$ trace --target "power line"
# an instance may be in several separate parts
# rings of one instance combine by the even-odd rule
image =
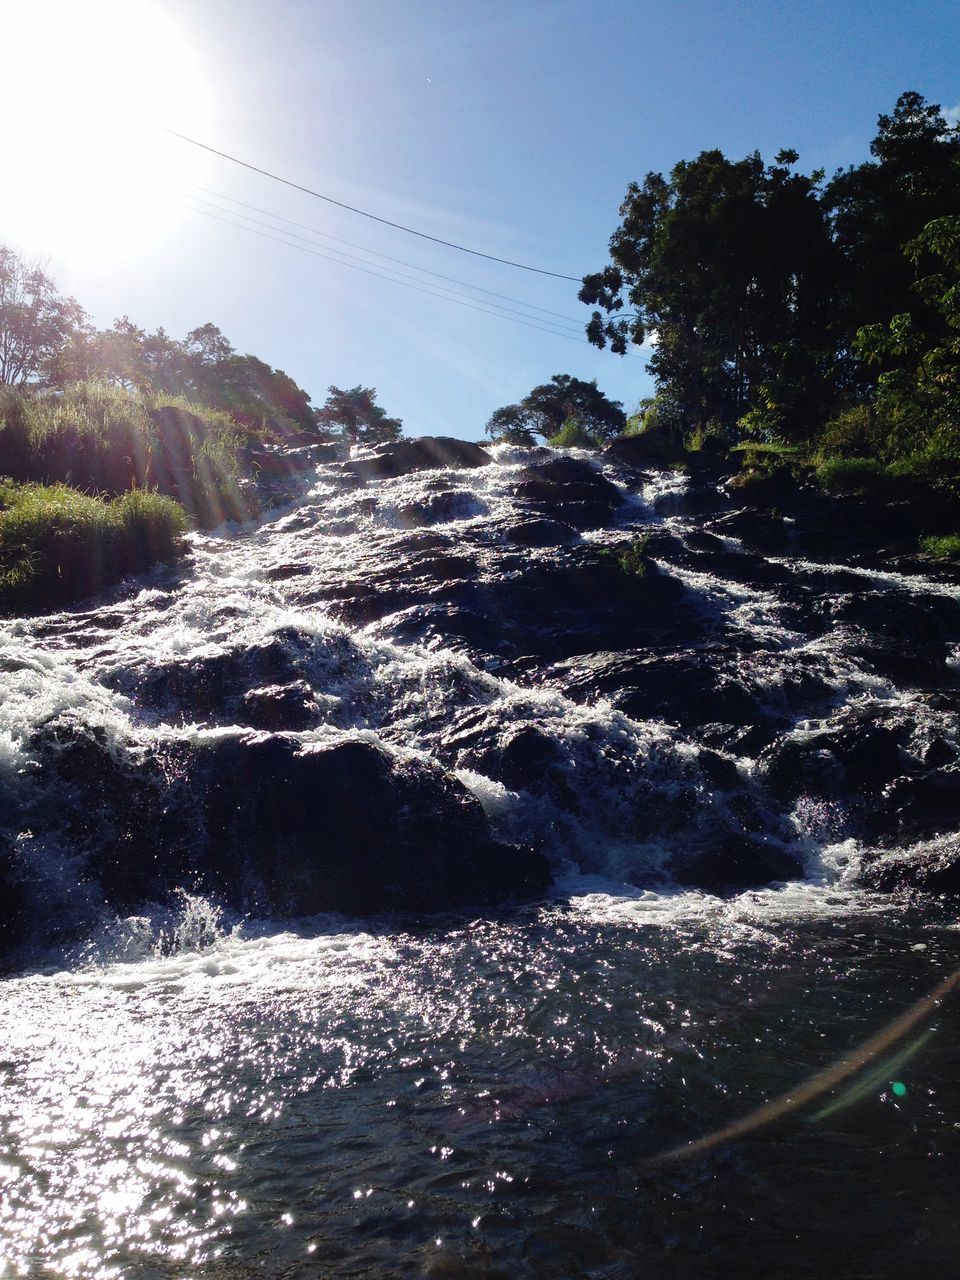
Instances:
[[[519,269],[559,279],[580,283],[581,277],[574,277],[509,260],[433,236],[350,205],[259,167],[179,132],[162,126],[157,126],[165,133],[263,176],[325,202],[410,234],[459,251]]]
[[[274,226],[273,223],[260,220],[224,207],[187,192],[187,199],[196,201],[221,214],[227,214],[244,219],[244,222],[252,223],[256,226],[279,232],[283,235],[312,246],[321,247],[327,246],[318,246],[316,241],[288,230]],[[564,329],[582,337],[583,327],[576,321],[569,317],[569,324],[551,320],[546,322],[558,329]],[[385,268],[391,273],[382,277],[388,279],[395,279],[397,283],[403,280],[411,280],[420,286],[424,283],[406,272],[401,272],[391,268]],[[364,264],[368,269],[371,265],[367,259],[363,259],[339,249],[331,249],[330,252],[340,256],[329,260],[340,261],[347,259]],[[472,298],[470,294],[465,294],[455,290],[445,289],[437,293],[437,296],[448,296],[452,298],[465,298],[469,301],[480,302],[485,300]],[[525,312],[516,311],[512,308],[490,303],[489,306],[497,306],[499,310],[533,320],[539,319],[539,317],[529,315]],[[517,302],[519,306],[524,307],[528,305],[518,299],[508,298],[504,295],[494,295],[510,301]],[[474,288],[466,282],[452,281],[454,283],[464,283],[466,288]],[[452,278],[440,276],[441,279],[449,280]],[[561,321],[566,321],[568,317],[561,317]],[[343,261],[343,265],[351,265],[347,262]],[[205,212],[197,208],[196,212]],[[422,269],[413,267],[413,271]],[[436,276],[440,273],[428,273]],[[294,244],[290,247],[299,247]]]
[[[493,309],[494,303],[487,306],[458,300],[447,293],[420,285],[410,283],[367,267],[354,264],[330,255],[258,230],[181,201],[182,207],[204,216],[310,255],[389,281],[398,285],[472,310],[578,343],[586,342],[586,338],[579,338],[570,333],[504,314],[502,309]],[[628,352],[628,357],[639,358]]]
[[[509,302],[514,302],[530,310],[552,316],[582,328],[582,320],[506,295],[470,283],[408,262],[333,235],[308,224],[303,224],[263,208],[244,202],[225,194],[189,181],[186,185],[234,205],[262,214],[274,220],[309,232],[324,239],[358,249],[367,254],[399,265],[409,267],[413,270]],[[201,198],[190,195],[195,199]]]

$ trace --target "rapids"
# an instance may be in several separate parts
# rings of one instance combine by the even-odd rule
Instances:
[[[869,513],[790,496],[773,516],[744,509],[716,475],[642,469],[618,458],[496,448],[485,466],[469,455],[411,468],[329,458],[283,489],[255,527],[193,535],[189,560],[67,613],[0,624],[0,927],[7,968],[0,991],[0,1275],[50,1277],[313,1276],[598,1277],[951,1275],[960,1246],[955,1200],[960,1135],[956,996],[944,998],[910,1030],[805,1107],[683,1160],[658,1157],[730,1125],[850,1053],[956,970],[959,815],[960,586],[952,573],[899,557],[870,536]],[[377,766],[391,863],[357,861],[356,878],[385,881],[361,920],[343,909],[355,887],[328,860],[318,885],[300,872],[304,849],[339,840],[338,805],[362,824],[364,799],[257,776],[261,760],[343,761]],[[477,858],[440,892],[445,860],[469,843]],[[233,777],[241,821],[222,818]],[[544,894],[533,872],[545,857],[554,885]]]

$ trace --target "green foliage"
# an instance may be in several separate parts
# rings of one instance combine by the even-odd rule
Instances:
[[[785,162],[765,167],[757,153],[733,162],[718,151],[706,151],[691,162],[679,162],[667,177],[650,172],[642,185],[633,182],[621,207],[622,223],[611,238],[611,265],[584,279],[580,300],[599,307],[587,328],[588,339],[621,354],[654,330],[658,338],[649,365],[662,392],[680,407],[687,431],[713,418],[730,427],[750,409],[758,388],[789,377],[795,381],[830,363],[820,354],[830,350],[824,302],[836,263],[826,215],[819,202],[819,175],[793,175]]]
[[[622,353],[654,331],[657,339],[649,364],[657,382],[656,413],[664,401],[678,407],[684,434],[693,444],[711,420],[730,438],[736,433],[767,443],[786,442],[849,458],[875,456],[880,464],[932,452],[956,469],[960,448],[960,132],[916,92],[902,94],[890,115],[880,115],[870,159],[823,182],[824,173],[798,174],[796,151],[783,150],[766,167],[757,153],[736,161],[712,150],[630,185],[610,245],[610,263],[584,279],[580,299],[596,308],[586,330],[592,343]],[[652,408],[644,405],[627,430],[640,431]]]
[[[595,449],[601,444],[597,437],[587,430],[577,417],[569,417],[555,434],[547,438],[547,443],[554,448],[574,448]]]
[[[38,264],[26,262],[10,248],[0,245],[0,386],[18,386],[44,377],[67,342],[81,330],[86,316],[77,301],[59,294],[54,283]]]
[[[400,419],[388,417],[384,409],[376,403],[376,389],[357,386],[345,391],[332,385],[328,389],[327,402],[315,412],[316,423],[336,437],[353,443],[383,443],[399,439],[402,433],[402,423]]]
[[[186,528],[186,514],[176,502],[155,493],[135,489],[110,502],[62,485],[17,484],[0,481],[0,611],[33,610],[60,605],[96,592],[159,561],[173,560],[180,552],[182,535]]]
[[[627,423],[621,403],[609,400],[598,388],[595,380],[588,382],[569,375],[553,375],[550,382],[534,387],[518,405],[509,405],[495,411],[486,425],[486,433],[498,441],[513,438],[526,444],[526,437],[536,435],[554,443],[570,421],[577,423],[585,442],[581,447],[594,447],[620,434]],[[575,430],[570,427],[567,448],[580,443]]]
[[[528,424],[528,413],[519,405],[507,405],[495,410],[485,425],[485,432],[495,443],[503,443],[523,447],[534,447],[535,437]]]
[[[879,494],[888,487],[889,478],[885,467],[874,458],[836,457],[825,459],[816,467],[816,478],[826,492],[834,494]]]
[[[74,385],[58,395],[28,396],[8,391],[0,399],[0,469],[16,481],[71,485],[80,489],[116,495],[135,487],[155,488],[175,498],[204,525],[210,526],[248,514],[239,483],[239,431],[230,417],[178,397],[140,394],[107,383],[94,381]]]
[[[960,559],[960,534],[950,534],[952,535],[930,536],[922,538],[920,545],[923,552],[932,556],[951,559]]]
[[[631,543],[618,554],[617,558],[620,568],[624,574],[644,578],[648,571],[649,559],[648,550],[650,539],[649,534],[642,534],[633,539]]]

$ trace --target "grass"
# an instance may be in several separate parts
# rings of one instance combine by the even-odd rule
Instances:
[[[227,519],[241,519],[248,513],[241,488],[238,452],[243,437],[228,414],[202,407],[180,397],[140,394],[95,380],[76,384],[58,395],[28,395],[8,390],[0,394],[0,472],[21,483],[66,484],[80,490],[118,495],[134,488],[152,488],[175,498],[200,523],[209,528]]]
[[[47,485],[0,482],[0,613],[31,612],[61,605],[97,592],[127,575],[177,557],[188,521],[183,510],[173,499],[136,488],[111,501],[85,494],[62,484]]]
[[[821,486],[827,493],[852,495],[879,494],[888,488],[890,478],[886,468],[876,459],[860,457],[828,457],[819,463],[816,469],[816,477]]]
[[[951,535],[928,536],[921,539],[920,545],[923,552],[929,555],[941,558],[960,559],[960,534],[949,534]]]

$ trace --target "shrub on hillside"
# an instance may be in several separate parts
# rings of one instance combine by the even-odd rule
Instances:
[[[960,533],[940,536],[929,536],[921,539],[921,550],[928,555],[956,560],[960,560]]]
[[[594,449],[598,447],[598,439],[584,427],[578,419],[571,417],[566,419],[560,429],[553,435],[547,438],[547,443],[554,448],[577,448]]]
[[[170,498],[136,489],[108,502],[62,485],[16,484],[8,481],[0,483],[0,612],[33,611],[64,604],[102,590],[128,574],[146,569],[156,562],[174,560],[179,553],[187,522],[182,508]]]
[[[860,457],[830,457],[820,462],[816,469],[816,477],[821,486],[827,493],[836,494],[880,495],[889,488],[890,478],[885,467],[875,459]]]
[[[227,414],[203,408],[179,397],[134,393],[104,382],[90,381],[71,386],[59,395],[28,396],[9,390],[0,399],[0,473],[24,483],[65,484],[79,489],[116,495],[135,487],[149,487],[176,498],[202,525],[212,526],[228,518],[241,518],[247,513],[239,484],[239,432]]]

